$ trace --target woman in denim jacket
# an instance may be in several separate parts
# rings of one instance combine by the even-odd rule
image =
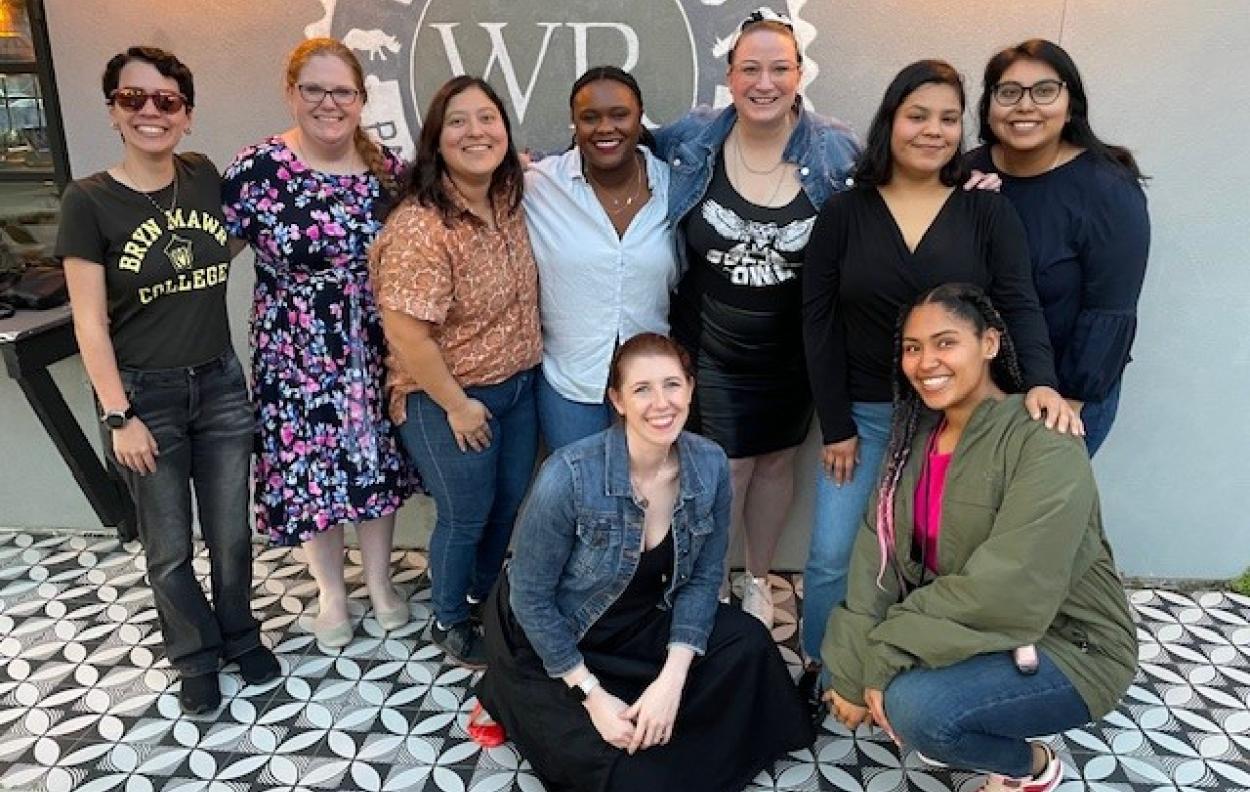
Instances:
[[[656,134],[659,154],[670,163],[669,221],[678,231],[678,255],[687,266],[671,305],[672,334],[691,354],[700,386],[690,428],[718,442],[730,457],[734,494],[731,515],[732,532],[745,532],[746,566],[742,590],[743,608],[771,627],[774,610],[767,578],[793,495],[795,452],[809,431],[813,409],[802,347],[800,276],[807,240],[819,209],[837,191],[844,190],[859,147],[849,127],[806,110],[798,91],[802,81],[802,54],[791,22],[763,8],[746,19],[728,53],[727,80],[734,104],[721,110],[701,107]]]
[[[609,399],[623,419],[613,427],[558,450],[542,467],[519,522],[516,556],[487,604],[485,615],[488,669],[477,690],[481,703],[506,730],[550,790],[740,789],[778,756],[809,744],[813,736],[784,664],[767,631],[754,619],[717,601],[727,543],[731,495],[728,464],[722,450],[706,439],[682,431],[694,387],[685,352],[667,337],[648,333],[631,338],[617,350],[610,370]]]

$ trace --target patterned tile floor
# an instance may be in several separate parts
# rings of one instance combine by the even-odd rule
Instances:
[[[261,687],[242,687],[236,674],[222,674],[224,706],[213,716],[180,716],[174,676],[163,657],[152,599],[143,582],[144,561],[136,546],[100,538],[0,531],[0,789],[58,792],[181,790],[353,790],[540,791],[543,787],[510,745],[483,751],[465,737],[464,725],[472,705],[470,673],[448,665],[428,640],[428,591],[418,589],[410,599],[414,621],[387,636],[367,611],[356,557],[349,557],[358,640],[342,651],[320,649],[308,631],[315,591],[299,550],[270,549],[257,552],[254,607],[283,667],[280,679]],[[1063,790],[1250,790],[1250,599],[1218,591],[1184,595],[1162,590],[1137,590],[1130,595],[1140,623],[1141,671],[1118,711],[1097,724],[1053,738],[1069,766]],[[828,719],[814,748],[789,755],[755,780],[754,790],[973,791],[980,779],[962,772],[926,772],[913,753],[900,754],[878,733],[863,730],[853,735]],[[775,636],[787,661],[797,671],[794,614],[800,593],[787,576],[772,577],[780,614]],[[397,581],[415,589],[426,563],[421,552],[396,552]]]

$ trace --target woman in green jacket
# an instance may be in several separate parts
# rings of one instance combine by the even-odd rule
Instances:
[[[825,698],[837,719],[849,728],[874,722],[901,744],[913,746],[926,761],[990,772],[985,790],[1049,791],[1063,778],[1059,760],[1047,745],[1026,738],[1063,731],[1107,714],[1127,688],[1136,670],[1136,640],[1127,601],[1101,526],[1097,490],[1081,440],[1047,430],[1021,407],[1019,365],[1000,316],[977,286],[950,283],[922,294],[900,319],[895,345],[894,421],[879,488],[854,547],[847,602],[831,615],[822,650],[832,686]]]

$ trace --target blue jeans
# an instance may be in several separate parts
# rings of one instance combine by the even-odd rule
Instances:
[[[444,412],[425,392],[414,392],[407,397],[407,419],[400,427],[401,438],[438,510],[429,546],[429,564],[434,612],[439,623],[448,628],[470,618],[466,595],[483,602],[497,579],[508,548],[515,518],[533,473],[537,452],[537,426],[534,395],[535,368],[523,371],[496,385],[464,388],[467,395],[481,402],[491,413],[489,424],[493,436],[489,446],[480,452],[459,449]]]
[[[229,661],[260,645],[259,627],[251,612],[251,533],[248,520],[250,472],[254,419],[243,370],[232,349],[212,361],[196,367],[156,370],[121,370],[121,381],[136,415],[145,425],[159,447],[155,472],[143,476],[117,463],[112,454],[112,432],[105,427],[104,445],[135,502],[139,536],[145,551],[149,578],[169,662],[183,677],[217,672],[221,660]],[[194,488],[200,528],[209,552],[212,605],[208,602],[193,569],[191,484]]]
[[[888,402],[855,402],[852,406],[852,416],[857,428],[859,461],[849,482],[838,487],[826,474],[822,465],[818,471],[809,556],[805,567],[801,646],[804,654],[808,659],[818,660],[827,622],[832,610],[845,599],[847,574],[853,545],[875,485],[889,438],[892,404]]]
[[[611,406],[605,402],[594,404],[575,402],[564,397],[555,390],[540,371],[536,376],[536,396],[538,421],[542,437],[549,451],[554,451],[564,446],[608,428],[612,423],[614,412]]]
[[[1085,426],[1086,435],[1085,440],[1089,457],[1093,457],[1108,435],[1117,413],[1122,379],[1117,381],[1102,401],[1094,402],[1088,402],[1083,405],[1081,412],[1081,418]]]
[[[956,768],[998,773],[1012,777],[1024,777],[1031,773],[1032,755],[1026,738],[1059,733],[1090,721],[1088,707],[1068,678],[1043,651],[1039,650],[1039,669],[1033,676],[1019,673],[1009,652],[986,653],[940,669],[915,669],[897,676],[884,691],[886,716],[900,740],[928,757]]]

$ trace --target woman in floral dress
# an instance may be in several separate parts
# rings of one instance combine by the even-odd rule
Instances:
[[[286,98],[296,126],[239,152],[224,178],[223,201],[231,234],[248,242],[256,252],[256,279],[251,327],[253,370],[259,435],[255,477],[256,528],[278,545],[302,544],[319,588],[319,611],[313,631],[323,645],[340,648],[352,638],[343,568],[343,526],[355,524],[363,557],[365,581],[376,618],[385,629],[395,629],[408,622],[408,607],[390,582],[390,555],[395,513],[412,490],[412,477],[384,409],[384,339],[367,272],[366,255],[396,191],[402,164],[395,155],[369,140],[359,125],[366,96],[361,68],[351,51],[334,39],[311,39],[298,46],[287,59]]]

